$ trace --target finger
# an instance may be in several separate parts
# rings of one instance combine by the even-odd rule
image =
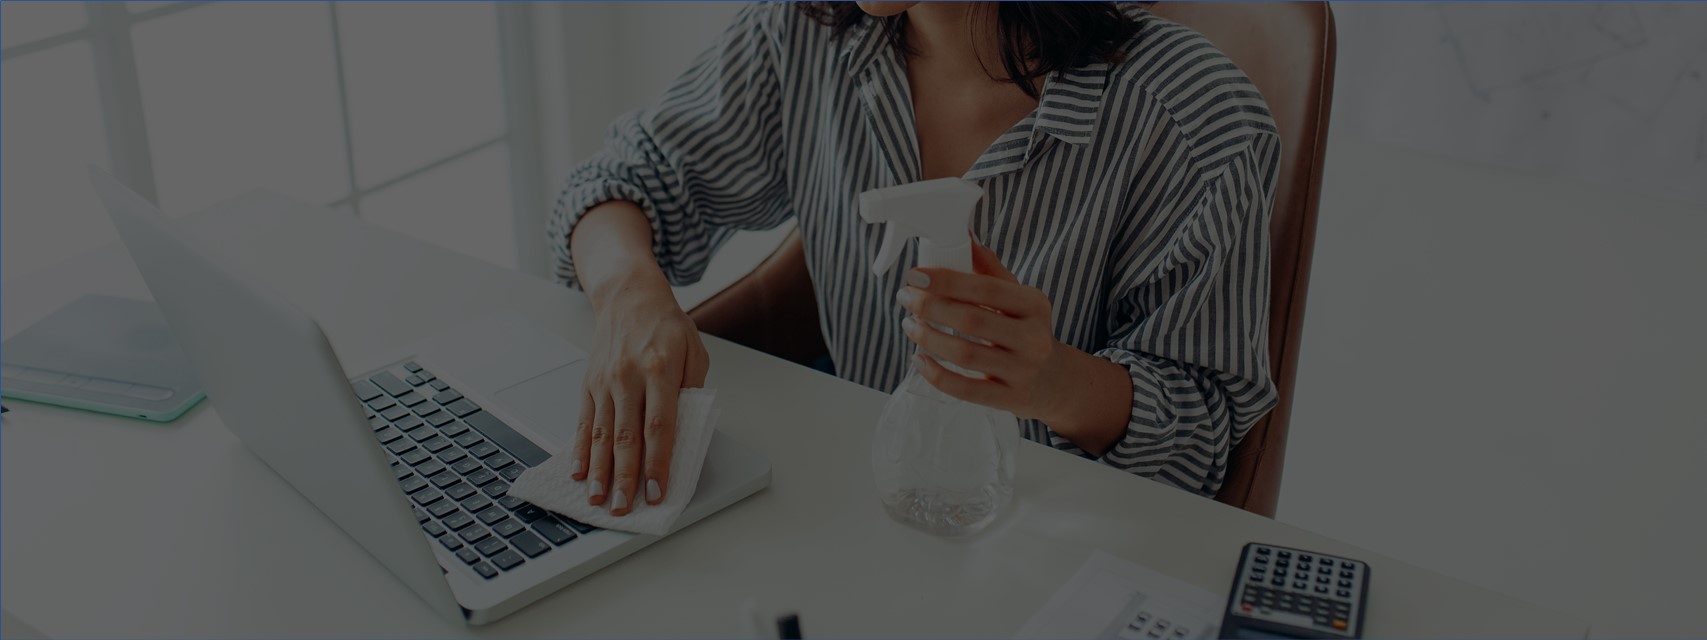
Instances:
[[[614,402],[609,394],[600,393],[589,444],[590,448],[587,479],[592,483],[589,493],[589,503],[595,505],[604,504],[610,483],[610,471],[612,464],[612,441],[614,434],[615,410]]]
[[[972,244],[973,252],[973,267],[975,273],[988,275],[1012,282],[1018,282],[1018,278],[1007,269],[996,254],[990,249],[974,240]]]
[[[641,428],[645,418],[644,391],[638,394],[619,390],[615,396],[615,435],[612,450],[614,464],[609,504],[612,515],[624,515],[631,511],[638,484],[642,447]]]
[[[646,401],[646,419],[642,433],[644,442],[643,457],[644,498],[648,504],[656,505],[662,501],[669,487],[670,471],[678,414],[678,398],[680,391],[660,384],[648,386]]]
[[[982,345],[963,338],[942,332],[927,324],[910,317],[903,320],[902,324],[904,333],[923,350],[936,358],[959,366],[963,368],[997,378],[1012,378],[1020,365],[1012,352],[995,347]]]
[[[1028,317],[1039,314],[1041,304],[1047,304],[1047,298],[1037,289],[1016,282],[988,275],[961,272],[947,269],[923,268],[909,273],[908,283],[936,295],[997,310],[1014,317]],[[923,278],[912,277],[912,273],[921,273]]]
[[[590,453],[590,444],[596,408],[596,404],[591,395],[583,391],[583,400],[577,424],[577,428],[571,462],[571,475],[574,480],[581,481],[587,477],[588,462]]]
[[[922,321],[933,323],[994,344],[1010,348],[1023,340],[1026,326],[1022,320],[1006,316],[981,306],[954,300],[907,286],[896,296],[902,306]]]
[[[931,385],[944,393],[961,400],[976,404],[998,408],[1005,408],[1006,389],[998,383],[986,380],[975,380],[948,370],[928,355],[916,354],[913,359],[914,366]]]

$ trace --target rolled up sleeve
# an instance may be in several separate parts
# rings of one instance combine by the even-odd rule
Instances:
[[[652,250],[670,283],[680,285],[698,281],[716,249],[737,230],[773,228],[791,215],[785,187],[776,32],[771,25],[779,8],[761,4],[747,6],[713,47],[701,55],[655,104],[624,115],[610,126],[604,149],[570,172],[546,226],[558,282],[581,288],[567,240],[588,209],[613,199],[634,202],[644,211],[652,227]]]

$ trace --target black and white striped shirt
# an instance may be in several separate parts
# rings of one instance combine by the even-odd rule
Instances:
[[[1047,77],[1038,108],[994,142],[965,175],[987,192],[973,218],[973,234],[1024,282],[1043,290],[1054,304],[1054,333],[1064,343],[1128,367],[1134,388],[1126,435],[1099,461],[1208,496],[1219,490],[1231,448],[1277,400],[1267,367],[1269,276],[1268,222],[1280,147],[1267,107],[1245,75],[1199,34],[1133,7],[1141,28],[1120,64],[1093,63]],[[899,327],[905,311],[893,301],[913,249],[884,277],[869,272],[882,232],[856,215],[857,193],[919,180],[921,173],[904,60],[868,22],[838,39],[785,3],[750,5],[655,105],[626,115],[612,125],[605,150],[574,171],[557,201],[548,229],[560,281],[578,287],[566,238],[585,210],[614,198],[638,203],[652,222],[654,251],[667,277],[677,285],[699,280],[713,252],[737,230],[771,229],[794,216],[802,231],[824,333],[838,376],[871,387],[891,391],[906,374],[913,347]],[[1025,422],[1024,437],[1087,455],[1039,422]]]

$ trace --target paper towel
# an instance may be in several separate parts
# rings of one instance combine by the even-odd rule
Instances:
[[[546,509],[601,528],[644,534],[659,535],[667,534],[694,494],[715,427],[717,412],[714,407],[715,391],[706,389],[682,389],[679,396],[676,433],[666,497],[659,505],[652,505],[645,502],[645,477],[638,484],[631,512],[621,517],[611,515],[609,509],[615,498],[615,488],[608,491],[605,505],[588,504],[593,482],[573,480],[574,444],[539,465],[528,470],[515,479],[507,494]]]

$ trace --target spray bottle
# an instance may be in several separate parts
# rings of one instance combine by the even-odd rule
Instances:
[[[1019,429],[1017,419],[1010,413],[956,399],[936,389],[915,369],[910,370],[888,401],[874,438],[873,470],[883,506],[892,518],[924,531],[944,537],[975,534],[991,523],[1010,502]],[[863,192],[859,197],[860,215],[866,222],[886,224],[883,241],[873,266],[874,274],[881,275],[897,264],[906,241],[917,238],[918,266],[972,272],[970,218],[983,192],[976,184],[957,178],[946,178]],[[982,375],[939,360],[949,370],[978,379]]]

